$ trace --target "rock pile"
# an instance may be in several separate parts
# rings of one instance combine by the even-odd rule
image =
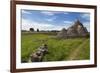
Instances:
[[[67,30],[64,28],[56,35],[60,38],[66,38],[67,36]]]
[[[41,62],[42,61],[44,56],[48,53],[48,48],[46,44],[44,44],[38,48],[37,51],[31,54],[30,57],[31,62]]]
[[[82,23],[78,20],[73,24],[75,25],[73,25],[67,29],[63,28],[58,34],[57,37],[61,38],[65,38],[78,37],[86,37],[88,35],[88,31],[87,31],[86,27],[84,27]]]

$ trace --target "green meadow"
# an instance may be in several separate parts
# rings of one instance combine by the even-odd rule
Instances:
[[[86,60],[90,58],[90,39],[88,38],[74,38],[70,39],[72,38],[66,39],[61,39],[57,38],[55,33],[47,33],[49,34],[45,33],[47,34],[43,33],[31,33],[27,32],[27,33],[22,32],[21,37],[21,60],[24,61],[28,61],[29,59],[29,57],[31,53],[36,51],[38,47],[40,47],[43,43],[44,45],[44,43],[48,45],[48,47],[49,53],[45,55],[44,59],[42,60],[45,61],[60,61],[75,60]]]

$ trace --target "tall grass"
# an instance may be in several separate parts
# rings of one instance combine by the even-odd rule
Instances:
[[[55,36],[48,34],[50,35],[44,34],[35,34],[31,33],[29,34],[22,34],[22,39],[21,43],[22,41],[21,48],[21,57],[22,61],[26,61],[28,60],[31,53],[36,51],[38,47],[39,47],[44,43],[46,43],[48,46],[49,53],[46,55],[45,56],[43,60],[44,61],[57,61],[70,60],[70,58],[69,58],[72,53],[73,55],[73,53],[78,47],[79,51],[78,53],[77,51],[77,55],[72,59],[77,60],[89,59],[90,57],[89,48],[90,50],[89,41],[90,43],[89,38],[82,38],[66,39],[58,39],[53,37]],[[85,43],[85,44],[82,43],[86,42]]]

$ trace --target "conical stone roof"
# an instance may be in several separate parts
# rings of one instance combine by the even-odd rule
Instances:
[[[87,27],[84,27],[82,23],[78,20],[76,21],[75,22],[72,26],[67,29],[63,29],[59,32],[57,36],[60,37],[66,38],[65,37],[67,38],[68,37],[74,37],[83,36],[83,37],[87,36],[88,32],[86,28]]]

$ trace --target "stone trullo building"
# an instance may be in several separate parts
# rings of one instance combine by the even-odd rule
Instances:
[[[82,23],[78,20],[73,24],[75,25],[73,25],[67,29],[63,28],[57,35],[57,37],[61,38],[65,38],[76,37],[85,37],[89,34],[86,28],[87,27],[84,27]]]

